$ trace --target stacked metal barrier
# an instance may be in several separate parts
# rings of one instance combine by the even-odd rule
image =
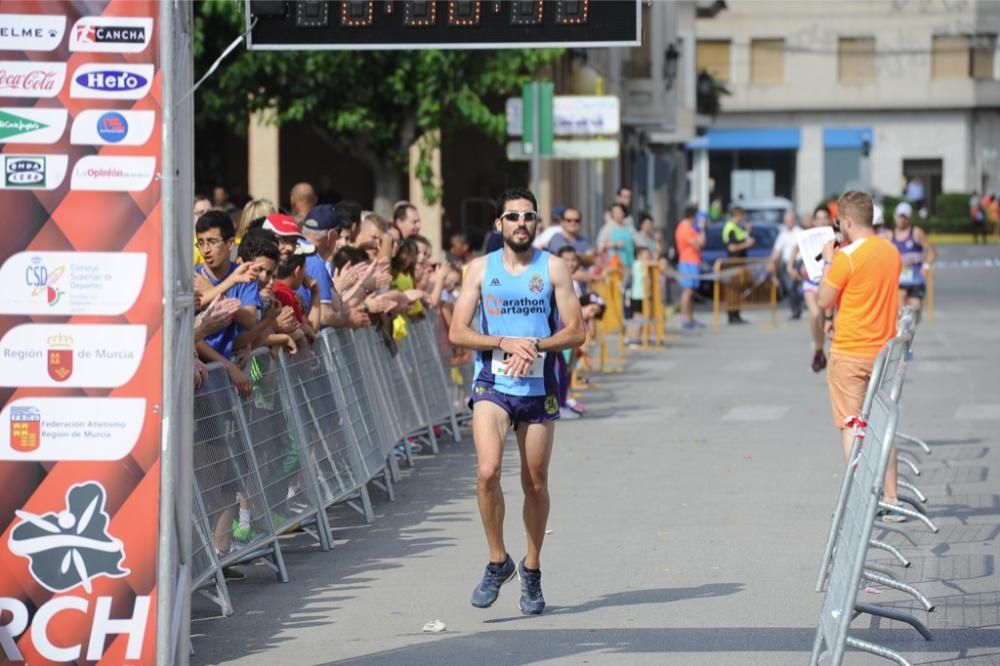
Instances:
[[[282,350],[275,357],[267,348],[253,351],[244,369],[251,379],[251,394],[240,397],[221,364],[210,364],[207,379],[195,394],[193,559],[192,589],[199,590],[219,606],[225,616],[232,612],[223,567],[255,559],[267,563],[282,582],[288,580],[278,537],[300,528],[315,538],[324,551],[334,548],[327,508],[344,502],[374,521],[367,485],[374,480],[393,499],[393,482],[398,479],[397,451],[411,463],[409,440],[422,437],[437,452],[436,427],[445,427],[459,440],[458,429],[446,373],[437,344],[436,318],[410,323],[408,337],[391,343],[374,330],[323,331],[314,346],[289,356]]]
[[[898,407],[915,328],[914,312],[905,311],[900,319],[897,337],[884,348],[874,363],[871,377],[862,408],[855,425],[855,436],[833,517],[817,580],[816,591],[826,591],[811,662],[814,666],[827,656],[834,666],[841,664],[846,647],[850,646],[887,658],[904,665],[909,663],[893,650],[848,636],[849,622],[862,613],[894,619],[913,626],[925,639],[930,640],[931,634],[924,624],[907,613],[872,604],[858,603],[857,591],[863,580],[907,593],[919,601],[929,613],[935,606],[916,588],[897,580],[893,569],[866,560],[869,549],[876,548],[888,552],[905,568],[910,563],[897,548],[886,542],[872,537],[873,528],[900,534],[915,546],[916,542],[904,526],[875,520],[879,509],[897,512],[924,523],[935,534],[939,529],[926,517],[922,504],[927,498],[900,473],[898,486],[915,492],[917,499],[901,494],[898,499],[914,507],[910,509],[882,501],[883,487],[887,470],[898,435]]]

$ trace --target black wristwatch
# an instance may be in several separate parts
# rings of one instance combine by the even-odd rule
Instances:
[[[536,353],[540,354],[543,352],[542,351],[540,347],[540,342],[539,338],[533,338],[533,343]]]

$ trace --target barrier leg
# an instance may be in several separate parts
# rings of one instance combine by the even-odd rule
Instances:
[[[898,505],[893,505],[880,500],[878,506],[881,508],[894,511],[904,515],[921,521],[934,533],[940,532],[938,527],[927,517],[917,512]],[[880,524],[885,521],[878,521]]]
[[[914,510],[921,514],[926,515],[926,509],[922,505],[918,499],[903,494],[899,494],[898,497],[899,501],[907,504],[913,507],[913,511]]]
[[[878,573],[882,574],[889,577],[894,577],[895,572],[889,567],[876,564],[870,562],[866,562],[865,567],[868,570]]]
[[[823,649],[824,639],[821,625],[817,630],[810,658],[810,666],[818,666],[820,660],[824,654]]]
[[[909,567],[911,563],[900,551],[890,544],[876,539],[869,539],[869,546],[875,548],[888,552],[894,556],[900,563],[904,567]]]
[[[912,664],[896,652],[887,648],[851,637],[847,637],[846,640],[847,645],[866,652],[894,661],[900,666],[912,666]]]
[[[398,483],[401,478],[401,474],[397,458],[394,453],[390,453],[387,457],[387,466],[389,470],[389,478],[392,483]]]
[[[893,609],[872,604],[856,604],[856,609],[860,612],[875,616],[883,617],[910,625],[928,641],[932,641],[933,637],[928,628],[921,622],[909,614]]]
[[[903,442],[917,445],[927,454],[931,454],[931,450],[928,444],[924,440],[898,431],[895,436],[898,440],[902,440]]]
[[[905,452],[897,451],[897,458],[899,463],[901,463],[910,469],[916,476],[920,476],[921,472],[919,468],[919,462],[911,455],[907,455]]]
[[[866,569],[862,573],[862,577],[866,580],[909,594],[919,601],[925,608],[928,612],[933,611],[934,605],[918,590],[914,587],[896,580],[888,576],[872,572]]]
[[[914,485],[908,481],[900,479],[897,479],[897,485],[901,487],[911,491],[916,495],[918,500],[922,503],[927,504],[927,497]]]

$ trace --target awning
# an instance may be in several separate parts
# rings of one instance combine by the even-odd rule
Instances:
[[[800,145],[800,128],[764,128],[744,129],[712,128],[704,135],[691,140],[686,145],[687,149],[696,150],[797,150]]]
[[[825,148],[862,148],[866,141],[871,148],[873,138],[873,134],[871,128],[830,128],[823,130],[823,140]]]

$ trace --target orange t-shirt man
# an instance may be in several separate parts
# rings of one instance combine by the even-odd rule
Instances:
[[[701,256],[700,251],[695,242],[699,235],[698,231],[690,220],[685,219],[679,223],[675,233],[675,243],[678,253],[678,260],[682,263],[700,266],[701,260]]]
[[[834,338],[831,347],[831,353],[867,360],[875,358],[883,346],[895,336],[898,310],[898,278],[902,269],[901,256],[891,242],[880,236],[871,236],[852,243],[836,253],[824,281],[838,291],[837,313]]]

